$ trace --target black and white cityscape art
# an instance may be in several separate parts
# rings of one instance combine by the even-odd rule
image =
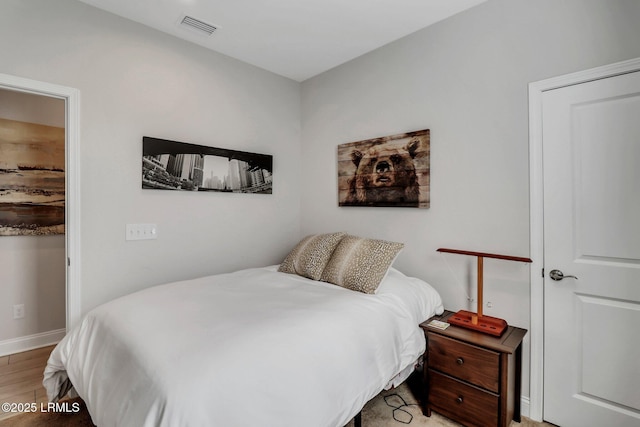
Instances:
[[[144,136],[143,141],[142,166],[142,188],[147,189],[249,193],[272,194],[273,156],[179,142]]]

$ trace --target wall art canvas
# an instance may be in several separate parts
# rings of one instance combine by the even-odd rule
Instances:
[[[0,119],[0,236],[65,234],[65,128],[4,119]]]
[[[409,207],[428,208],[430,204],[430,131],[426,129],[407,133],[342,144],[338,146],[338,186],[339,206]]]
[[[272,194],[273,156],[186,143],[144,136],[143,141],[142,170],[142,189],[149,189],[189,191],[197,191]]]

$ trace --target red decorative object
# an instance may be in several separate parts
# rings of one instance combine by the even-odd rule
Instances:
[[[506,321],[499,318],[483,315],[483,258],[491,258],[530,263],[533,261],[529,258],[517,257],[512,256],[469,251],[443,248],[438,248],[438,252],[477,256],[477,313],[461,310],[449,317],[448,322],[457,326],[474,330],[495,336],[501,336],[508,326]]]

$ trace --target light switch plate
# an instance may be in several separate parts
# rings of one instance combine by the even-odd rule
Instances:
[[[126,224],[126,240],[144,240],[157,239],[158,231],[157,224]]]

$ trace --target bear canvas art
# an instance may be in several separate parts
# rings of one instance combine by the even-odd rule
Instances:
[[[339,206],[363,206],[428,208],[430,203],[429,185],[430,181],[430,131],[423,130],[338,145],[338,184]]]

